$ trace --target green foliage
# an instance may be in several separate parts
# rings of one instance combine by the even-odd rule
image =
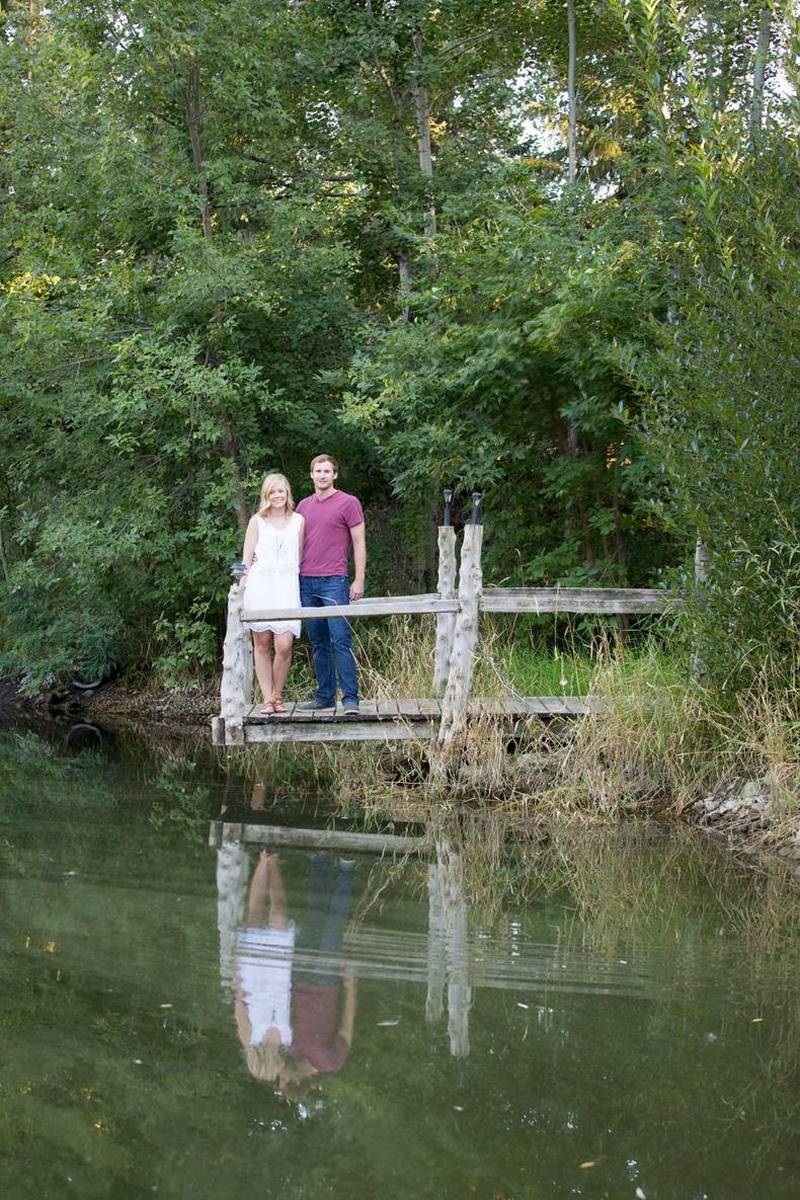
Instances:
[[[713,118],[706,125],[707,140],[698,144],[661,144],[662,179],[671,204],[670,220],[663,225],[664,252],[671,261],[665,320],[651,322],[648,341],[620,354],[645,401],[645,423],[659,455],[661,482],[657,496],[658,513],[672,531],[699,532],[710,552],[710,584],[691,596],[686,623],[705,668],[729,689],[748,685],[768,661],[778,685],[796,669],[796,563],[800,517],[794,430],[800,417],[798,342],[800,338],[800,267],[796,241],[796,199],[800,176],[800,155],[778,125],[760,135],[753,154],[750,143],[753,131]],[[708,114],[708,97],[696,86],[697,105]]]
[[[575,1],[578,183],[565,183],[567,24],[563,3],[483,0],[417,0],[401,4],[311,1],[83,4],[62,0],[47,6],[5,3],[0,20],[0,350],[5,368],[0,401],[0,669],[24,674],[29,688],[70,669],[97,675],[121,663],[157,669],[174,686],[208,672],[218,652],[229,563],[265,471],[280,468],[303,494],[310,454],[327,448],[343,462],[342,485],[368,502],[372,591],[432,586],[434,508],[442,482],[456,481],[462,511],[474,486],[485,491],[487,577],[515,580],[649,584],[686,560],[698,528],[707,536],[720,589],[692,613],[709,628],[708,668],[726,679],[737,672],[722,638],[751,664],[774,644],[759,624],[747,554],[781,575],[778,519],[798,525],[789,437],[796,422],[797,267],[796,225],[797,18],[775,6],[764,58],[762,4],[716,0],[702,9],[649,0]],[[753,71],[764,60],[763,90]]]
[[[463,500],[475,486],[485,491],[492,538],[486,549],[495,572],[524,580],[645,581],[664,560],[664,547],[653,544],[647,500],[651,470],[643,460],[636,422],[638,401],[614,353],[614,339],[639,329],[659,301],[641,265],[643,230],[622,232],[616,204],[598,205],[589,194],[548,203],[529,169],[512,166],[495,172],[496,201],[490,214],[481,211],[438,240],[436,275],[414,300],[414,322],[395,325],[378,338],[373,334],[356,357],[348,411],[358,428],[367,423],[384,435],[398,493],[422,497],[433,480],[458,482]]]

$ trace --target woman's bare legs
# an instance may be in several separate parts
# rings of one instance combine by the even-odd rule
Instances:
[[[289,633],[279,634],[275,633],[274,638],[274,656],[273,675],[274,699],[278,702],[282,702],[285,683],[287,678],[291,663],[294,637]]]
[[[262,850],[251,881],[248,902],[248,925],[266,925],[271,928],[286,929],[288,925],[286,894],[277,855]]]
[[[273,644],[273,635],[271,631],[264,632],[253,632],[254,662],[256,675],[265,705],[272,702],[274,689],[272,656]]]

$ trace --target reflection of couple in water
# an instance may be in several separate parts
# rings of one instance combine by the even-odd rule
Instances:
[[[311,880],[308,912],[299,930],[288,917],[285,887],[276,853],[261,852],[250,884],[246,927],[239,932],[236,943],[236,1024],[249,1069],[255,1078],[276,1083],[282,1092],[302,1093],[313,1075],[340,1071],[350,1052],[356,1006],[356,982],[353,972],[341,969],[341,948],[352,900],[354,864],[319,852],[310,856]]]

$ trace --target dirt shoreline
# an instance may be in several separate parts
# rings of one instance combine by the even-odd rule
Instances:
[[[86,718],[107,719],[120,718],[161,725],[173,723],[183,726],[210,726],[211,718],[219,713],[219,684],[184,691],[169,691],[150,687],[137,688],[119,681],[105,685],[79,699],[80,711]]]

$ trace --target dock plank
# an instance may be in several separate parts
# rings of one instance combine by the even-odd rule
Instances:
[[[217,848],[224,841],[234,841],[261,845],[377,854],[394,853],[417,853],[427,846],[426,838],[393,834],[376,834],[344,830],[295,828],[291,827],[216,821],[211,823],[209,833],[209,844]]]
[[[288,704],[286,713],[268,716],[258,715],[252,710],[245,723],[243,734],[246,743],[298,741],[303,742],[392,741],[407,738],[426,739],[435,730],[441,717],[441,701],[433,698],[399,698],[382,700],[363,699],[358,715],[345,714],[342,705],[323,710],[304,710],[295,704]],[[485,716],[515,720],[542,718],[571,718],[599,712],[599,702],[589,696],[509,696],[501,698],[471,698],[468,711],[472,717]],[[218,744],[233,744],[233,735],[228,737],[220,718],[216,718],[212,728]]]
[[[257,621],[288,620],[316,620],[334,617],[357,618],[389,615],[455,613],[459,611],[460,605],[457,598],[441,598],[437,592],[404,597],[370,597],[343,605],[325,605],[311,608],[253,609],[242,613],[241,620],[245,624]]]
[[[566,586],[551,588],[504,588],[488,587],[483,590],[480,602],[481,611],[499,613],[568,614],[613,614],[660,613],[681,607],[683,601],[680,597],[661,589],[629,588],[587,588]]]
[[[369,741],[386,742],[409,739],[425,739],[431,735],[435,727],[434,721],[395,722],[391,721],[362,721],[351,717],[343,721],[259,724],[255,725],[246,725],[244,730],[245,744],[288,742],[324,742],[339,743],[355,741]]]

